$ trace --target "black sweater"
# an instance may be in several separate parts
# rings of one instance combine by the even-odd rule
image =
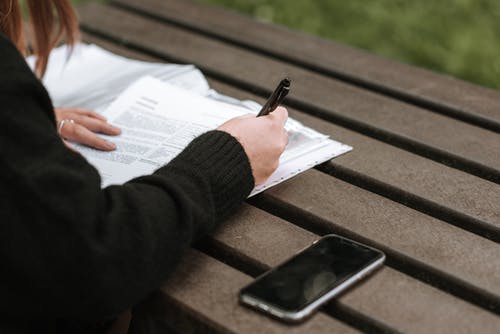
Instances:
[[[100,187],[100,178],[96,170],[81,156],[66,148],[57,134],[52,105],[47,93],[12,44],[0,33],[0,266],[0,333],[53,332],[62,323],[89,322],[113,316],[128,308],[159,287],[192,242],[215,227],[229,212],[243,202],[253,187],[253,179],[248,159],[238,141],[224,132],[212,131],[197,138],[174,160],[151,175],[137,178],[121,186]]]

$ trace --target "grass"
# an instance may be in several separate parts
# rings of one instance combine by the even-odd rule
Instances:
[[[196,0],[205,3],[224,6],[252,16],[258,19],[283,25],[350,45],[356,46],[393,59],[449,74],[476,83],[498,89],[500,88],[500,0],[423,0],[419,1],[391,0],[364,1],[356,0]]]

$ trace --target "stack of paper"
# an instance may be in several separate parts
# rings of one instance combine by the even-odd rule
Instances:
[[[67,62],[67,50],[63,48],[56,49],[51,56],[45,82],[56,106],[74,106],[93,109],[103,113],[109,122],[121,128],[121,136],[105,138],[117,144],[117,149],[112,152],[103,152],[79,145],[75,146],[98,170],[102,177],[102,186],[121,184],[135,177],[149,174],[172,159],[197,136],[215,128],[231,118],[245,114],[258,112],[260,105],[250,101],[240,101],[220,94],[210,89],[202,74],[194,66],[149,63],[132,60],[114,55],[95,46],[82,45],[77,48],[74,56]],[[351,147],[330,139],[290,118],[285,127],[289,135],[289,143],[280,160],[279,168],[266,183],[255,188],[250,197],[262,191],[316,165],[349,151]]]

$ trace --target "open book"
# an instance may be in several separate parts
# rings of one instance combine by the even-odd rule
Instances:
[[[67,46],[62,46],[52,51],[44,81],[55,106],[76,107],[92,109],[105,115],[109,122],[122,128],[121,136],[106,138],[117,144],[117,151],[103,152],[79,145],[74,145],[101,174],[103,187],[113,184],[121,184],[137,176],[149,174],[172,159],[197,135],[215,128],[230,118],[251,112],[256,114],[261,106],[252,101],[243,101],[220,94],[210,88],[202,73],[195,66],[145,62],[125,58],[111,53],[95,45],[79,44],[69,59]],[[251,196],[264,190],[316,165],[349,151],[351,147],[335,141],[289,118],[286,126],[289,136],[289,145],[280,160],[279,168],[264,185],[258,186],[252,191]],[[33,65],[33,59],[28,59],[29,64]]]

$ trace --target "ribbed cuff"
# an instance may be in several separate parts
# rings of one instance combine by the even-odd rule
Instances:
[[[211,185],[215,208],[216,216],[221,219],[227,216],[235,207],[239,205],[247,198],[254,186],[254,180],[249,160],[242,146],[234,137],[227,133],[222,131],[215,130],[206,133],[193,140],[170,164],[175,165],[177,160],[182,161],[183,165],[188,164],[197,170],[198,174],[206,176]]]

